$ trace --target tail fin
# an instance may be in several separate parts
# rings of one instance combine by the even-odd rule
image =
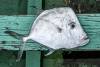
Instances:
[[[22,40],[23,42],[22,41],[20,45],[22,46],[19,48],[18,56],[16,62],[19,62],[22,56],[24,50],[25,44],[25,42],[24,42],[22,38],[24,37],[24,36],[13,31],[5,31],[4,33],[8,34],[13,37],[17,39]]]
[[[24,51],[25,45],[28,39],[31,39],[28,37],[23,37],[22,41],[24,42],[22,44],[21,42],[21,47],[19,49],[18,56],[16,62],[19,62],[21,58]]]
[[[17,32],[11,31],[5,31],[4,33],[8,34],[13,37],[17,39],[23,39],[21,38],[25,36],[24,35],[16,33]]]
[[[20,61],[24,51],[25,43],[26,42],[23,42],[19,49],[18,55],[16,61],[17,62],[19,62]]]

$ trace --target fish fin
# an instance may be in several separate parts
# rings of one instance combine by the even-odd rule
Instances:
[[[18,54],[16,61],[17,62],[19,62],[20,61],[24,51],[25,43],[25,42],[20,46]]]
[[[24,38],[24,35],[17,33],[13,31],[8,31],[10,30],[3,32],[7,34],[8,34],[13,37],[17,39],[22,39],[23,36]]]
[[[8,30],[8,31],[3,32],[7,34],[8,34],[13,37],[17,39],[22,40],[22,37],[23,39],[24,35],[19,34],[13,31]],[[22,44],[22,41],[20,45],[21,45],[19,48],[18,56],[17,57],[16,62],[19,62],[21,58],[24,51],[25,43],[27,42],[23,42]]]
[[[50,49],[49,48],[49,52],[46,54],[44,55],[46,56],[50,55],[56,50]]]

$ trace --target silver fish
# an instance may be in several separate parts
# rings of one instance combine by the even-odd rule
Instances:
[[[46,54],[46,56],[51,54],[56,50],[63,48],[68,49],[77,47],[85,45],[89,42],[88,36],[87,35],[84,31],[81,25],[80,24],[78,19],[73,10],[69,7],[61,7],[59,8],[55,8],[43,11],[36,19],[33,24],[32,27],[28,36],[22,38],[23,42],[22,47],[21,45],[20,50],[18,54],[18,58],[17,61],[19,61],[20,60],[23,53],[24,48],[25,46],[25,42],[26,44],[27,40],[32,39],[32,40],[42,44],[43,45],[48,47],[50,51],[50,52]]]

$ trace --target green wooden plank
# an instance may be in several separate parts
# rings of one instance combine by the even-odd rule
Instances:
[[[0,44],[4,45],[2,46],[4,48],[6,47],[6,49],[9,47],[9,50],[13,48],[9,45],[13,45],[11,44],[15,45],[13,43],[13,42],[11,43],[13,44],[6,43],[7,44],[2,44],[2,41],[6,41],[10,42],[13,41],[16,43],[16,41],[18,41],[17,44],[19,44],[20,41],[20,40],[15,39],[12,37],[4,33],[4,30],[5,32],[6,28],[10,28],[9,29],[16,32],[27,36],[35,19],[36,17],[37,16],[26,15],[24,16],[0,16]],[[84,29],[87,33],[89,35],[90,41],[86,46],[84,46],[73,49],[71,50],[100,50],[100,36],[99,38],[100,34],[100,22],[99,24],[100,20],[100,14],[79,14],[78,17],[80,21],[80,22]],[[30,43],[29,44],[33,45],[32,47],[28,47],[30,45],[27,45],[27,50],[28,49],[30,49],[35,50],[33,49],[34,47],[36,51],[37,48],[37,50],[41,48],[41,47],[40,45],[36,45],[33,43],[34,44]],[[7,45],[9,46],[3,46],[6,45]]]
[[[0,16],[0,29],[6,29],[6,28],[18,30],[22,31],[25,30],[29,30],[29,29],[33,23],[36,17],[37,16]],[[28,24],[29,27],[27,27]]]
[[[41,51],[26,51],[26,67],[40,67],[40,63],[41,57],[40,59],[41,55]],[[40,11],[42,7],[42,0],[28,0],[27,13],[29,15],[37,15]],[[31,25],[32,25],[32,24],[31,23]]]
[[[0,0],[0,15],[26,15],[27,11],[27,0]]]
[[[17,5],[18,7],[17,9],[18,15],[27,15],[27,0],[19,0],[17,4],[19,5]],[[14,15],[15,15],[15,14],[14,13]]]
[[[62,51],[58,51],[54,52],[54,53],[50,55],[45,57],[44,55],[43,59],[43,67],[64,67],[63,64],[63,60]]]
[[[13,51],[0,51],[0,67],[25,67],[25,59],[21,59],[21,61],[17,63],[16,62],[16,55],[18,54],[14,54],[18,52]]]
[[[18,14],[18,9],[17,11],[18,7],[18,1],[20,0],[12,0],[14,1],[10,0],[0,0],[0,15],[9,15]]]
[[[46,0],[43,2],[46,2],[42,5],[44,5],[44,9],[48,9],[52,8],[63,7],[69,5],[65,3],[65,0],[58,0],[60,1],[56,0]],[[66,0],[66,1],[67,1],[68,0]]]
[[[24,35],[28,35],[28,34],[33,23],[36,17],[37,16],[27,16],[29,15],[24,16],[20,15],[22,16],[0,16],[0,31],[1,29],[0,34],[0,48],[6,49],[9,50],[19,50],[19,47],[17,46],[20,46],[21,41],[12,37],[7,34],[6,34],[3,32],[7,30],[8,27],[10,30],[11,30]],[[25,48],[25,50],[38,50],[43,49],[43,50],[45,49],[38,44],[39,43],[34,42],[34,44],[31,40],[30,42],[27,42],[27,44]],[[31,45],[30,46],[30,47],[27,46]],[[34,48],[31,48],[32,47]]]
[[[15,41],[15,40],[13,37],[13,40],[12,38],[12,37],[10,38],[9,37],[10,36],[6,36],[8,35],[3,32],[8,29],[12,30],[21,34],[25,34],[24,35],[28,34],[28,32],[29,32],[32,25],[36,17],[37,16],[0,16],[0,31],[1,29],[0,34],[1,39],[0,40],[1,40],[5,39],[3,40],[7,39],[4,37],[7,37],[10,39]],[[3,36],[3,37],[2,38],[2,36]]]
[[[40,51],[26,51],[26,67],[40,67],[40,59],[41,55]]]
[[[0,49],[15,50],[19,50],[20,45],[21,46],[20,42],[10,41],[7,42],[6,40],[6,44],[0,44]],[[24,50],[48,50],[40,45],[41,44],[36,43],[26,43]]]
[[[27,13],[27,14],[32,15],[37,15],[40,11],[42,8],[42,0],[28,0]]]
[[[64,65],[66,67],[99,67],[99,65],[100,59],[94,58],[95,59],[91,58],[87,58],[89,59],[74,59],[76,60],[71,59],[67,59],[65,60]]]
[[[88,49],[87,50],[92,48],[93,49],[99,49],[100,41],[99,42],[100,38],[99,36],[100,34],[100,22],[99,24],[100,20],[100,15],[98,14],[81,14],[79,15],[78,15],[80,22],[85,30],[89,36],[90,40],[90,43],[83,47],[78,48],[81,49],[86,49],[84,50]]]

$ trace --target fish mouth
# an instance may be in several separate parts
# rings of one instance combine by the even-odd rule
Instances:
[[[86,40],[90,39],[86,36],[82,38],[82,40]]]
[[[84,38],[84,40],[81,40],[81,42],[80,46],[84,46],[84,45],[88,44],[89,40],[90,41],[88,37]]]
[[[80,41],[80,46],[82,46],[86,45],[89,41],[89,40],[88,36],[85,36],[81,38]]]

